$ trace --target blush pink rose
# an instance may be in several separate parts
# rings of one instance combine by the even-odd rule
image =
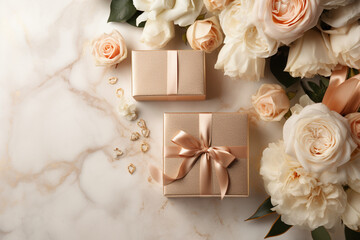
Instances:
[[[256,94],[252,96],[252,103],[256,111],[259,115],[262,120],[267,121],[280,121],[283,117],[289,110],[290,106],[290,102],[284,90],[280,85],[276,84],[263,84],[259,89]]]
[[[268,36],[281,42],[287,45],[300,37],[308,30],[315,27],[323,10],[320,0],[260,0],[255,2],[254,12],[258,21],[261,25]]]
[[[127,56],[127,48],[124,40],[121,34],[118,31],[114,30],[109,34],[105,33],[98,38],[93,41],[93,46],[92,53],[95,57],[96,65],[101,66],[107,66],[117,64],[124,60]]]

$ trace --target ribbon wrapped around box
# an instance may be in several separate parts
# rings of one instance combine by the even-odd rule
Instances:
[[[184,50],[139,50],[137,51],[132,51],[132,95],[136,101],[163,101],[186,100],[205,100],[206,96],[205,60],[204,51]]]
[[[168,197],[213,197],[218,196],[225,197],[247,197],[249,193],[248,127],[248,118],[247,114],[239,113],[164,113],[164,130],[163,187],[164,195]]]

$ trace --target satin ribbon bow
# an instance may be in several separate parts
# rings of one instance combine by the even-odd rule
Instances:
[[[348,67],[344,66],[338,65],[332,73],[329,84],[328,88],[324,96],[322,103],[326,105],[330,109],[344,115],[355,112],[357,112],[360,106],[360,74],[354,76],[347,80],[346,80],[348,69]]]
[[[211,138],[209,138],[209,134],[204,134],[204,132],[200,131],[200,141],[184,131],[180,131],[171,141],[180,148],[175,148],[167,147],[165,155],[168,157],[175,157],[173,156],[185,157],[178,171],[177,176],[173,178],[166,175],[164,175],[164,185],[170,184],[172,182],[185,177],[195,164],[198,159],[200,159],[200,195],[208,195],[212,193],[211,178],[211,159],[214,165],[216,174],[220,188],[221,194],[221,198],[224,198],[225,194],[226,194],[229,182],[227,167],[237,158],[231,153],[229,148],[224,146],[216,147],[211,147]]]

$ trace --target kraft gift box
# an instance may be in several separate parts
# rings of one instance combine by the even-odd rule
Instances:
[[[205,58],[204,51],[186,50],[140,50],[138,51],[132,51],[132,95],[135,100],[142,101],[160,101],[205,100],[206,96]]]
[[[168,197],[221,197],[220,185],[225,181],[223,180],[219,183],[217,170],[220,169],[228,180],[227,190],[224,197],[247,197],[249,194],[249,161],[248,118],[247,114],[239,113],[164,113],[163,172],[164,183],[163,190],[164,195]],[[225,160],[222,154],[213,150],[221,151],[225,150],[236,157],[227,167],[221,165],[213,159],[216,158],[220,162]],[[180,179],[175,179],[178,175],[179,169],[189,164],[189,158],[193,165],[186,175]],[[228,174],[227,178],[224,169]],[[206,166],[200,165],[204,163]],[[202,168],[204,172],[200,172]],[[204,182],[207,187],[204,187]]]

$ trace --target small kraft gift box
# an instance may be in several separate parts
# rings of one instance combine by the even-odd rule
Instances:
[[[164,113],[163,174],[163,192],[166,197],[248,197],[249,193],[249,138],[248,115],[243,113]]]
[[[132,51],[132,95],[135,100],[142,101],[160,101],[205,100],[206,96],[205,58],[204,51],[186,50],[140,50],[138,51]]]

